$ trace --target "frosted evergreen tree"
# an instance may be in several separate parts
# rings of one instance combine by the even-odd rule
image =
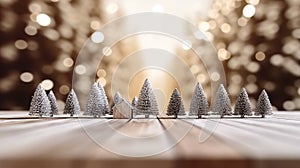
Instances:
[[[131,103],[133,107],[136,107],[137,105],[138,100],[137,97],[135,97],[132,99],[132,103]]]
[[[203,114],[204,115],[208,115],[209,109],[208,103],[202,87],[200,83],[197,83],[196,87],[195,87],[193,95],[190,106],[190,111],[189,116],[198,116],[198,118],[201,118]]]
[[[112,106],[110,107],[112,107],[116,104],[118,104],[122,99],[122,98],[119,92],[116,92],[113,99]]]
[[[252,115],[251,106],[247,92],[245,88],[242,88],[242,89],[237,99],[234,110],[234,115],[241,115],[241,116],[243,119],[245,115],[251,116]]]
[[[92,86],[87,103],[86,109],[86,113],[84,114],[96,117],[99,117],[105,115],[105,110],[104,112],[105,106],[104,101],[101,99],[103,98],[101,94],[100,90],[96,83],[95,82]]]
[[[150,93],[150,97],[151,105],[150,103],[151,107],[150,110],[152,115],[159,115],[158,103],[157,102],[156,97],[153,90],[152,91],[152,87],[150,87],[151,91]]]
[[[260,95],[256,104],[255,115],[262,115],[262,118],[266,117],[265,116],[265,115],[269,115],[272,114],[272,107],[266,91],[264,90],[263,90]]]
[[[213,109],[211,109],[219,114],[220,114],[221,118],[223,118],[225,114],[226,115],[230,115],[232,114],[231,103],[228,95],[223,85],[224,84],[221,84],[216,94],[216,96],[214,100]]]
[[[174,115],[176,119],[177,117],[177,116],[180,110],[182,102],[181,99],[181,97],[177,89],[175,89],[172,94],[170,98],[170,99],[167,110],[167,114],[168,116],[173,115]]]
[[[40,116],[40,117],[44,116],[48,116],[51,112],[51,107],[50,102],[45,91],[42,87],[41,84],[39,84],[36,89],[34,93],[33,97],[31,101],[29,112],[29,115],[34,116]]]
[[[76,114],[80,114],[80,107],[78,99],[76,94],[72,88],[68,95],[66,101],[64,110],[64,114],[70,114],[71,117]]]
[[[146,79],[144,83],[140,92],[137,104],[137,114],[144,114],[147,119],[151,113],[151,97],[150,95],[152,91],[150,83],[148,79]]]
[[[186,115],[185,108],[182,100],[181,98],[181,103],[179,113],[178,111],[178,115],[182,115],[180,116]]]
[[[105,114],[112,114],[112,110],[111,112],[110,109],[107,97],[104,89],[100,82],[98,82],[98,87],[99,87],[102,99],[101,100],[105,107],[103,110],[104,110]]]
[[[48,98],[50,102],[51,108],[50,117],[53,117],[53,115],[57,115],[58,113],[58,106],[56,100],[56,98],[52,90],[51,90],[48,95]]]

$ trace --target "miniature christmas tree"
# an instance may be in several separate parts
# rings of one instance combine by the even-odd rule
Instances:
[[[190,107],[190,111],[189,115],[192,116],[198,116],[198,118],[201,118],[203,114],[204,115],[208,115],[209,109],[208,103],[202,87],[200,83],[197,83],[191,102]]]
[[[138,100],[137,97],[135,97],[132,99],[132,103],[131,103],[133,107],[136,107],[137,105]]]
[[[222,119],[224,116],[225,115],[230,115],[232,114],[231,103],[227,93],[223,85],[224,84],[221,84],[216,94],[216,96],[214,100],[213,109],[213,111],[219,113]]]
[[[139,95],[137,106],[137,113],[145,115],[146,118],[148,118],[151,113],[151,97],[150,95],[152,90],[151,87],[150,83],[148,79],[146,79],[142,87],[141,91]]]
[[[110,109],[107,97],[104,89],[100,82],[98,82],[98,87],[99,87],[102,99],[100,100],[104,101],[102,103],[104,104],[105,108],[103,109],[106,115],[107,113],[112,114],[112,110],[111,112]]]
[[[51,90],[48,95],[48,98],[50,102],[51,108],[50,117],[53,117],[53,115],[57,115],[58,113],[58,106],[56,102],[56,98],[52,90]]]
[[[103,98],[101,94],[100,90],[96,83],[95,82],[92,86],[91,90],[89,94],[88,102],[87,103],[86,114],[89,115],[96,117],[99,117],[105,115],[105,110],[104,112],[105,106],[104,101],[102,100]]]
[[[250,116],[252,115],[250,102],[249,99],[247,92],[245,88],[242,88],[242,89],[238,97],[236,102],[234,111],[234,115],[241,115],[241,116],[243,119],[245,115],[249,115]]]
[[[151,103],[150,102],[151,107],[150,110],[152,115],[159,115],[158,103],[157,102],[156,97],[154,93],[154,92],[150,86],[151,91],[150,95],[150,99]]]
[[[31,101],[29,112],[29,115],[34,116],[38,116],[42,117],[43,115],[48,116],[51,112],[51,107],[50,102],[45,91],[42,87],[41,84],[39,84],[34,93],[34,95]]]
[[[70,114],[71,118],[74,114],[80,114],[80,106],[78,101],[77,96],[73,89],[71,89],[71,90],[67,97],[65,106],[64,110],[64,114]]]
[[[167,111],[167,115],[174,115],[175,117],[176,119],[177,117],[177,116],[180,110],[182,102],[181,99],[181,97],[177,89],[175,89],[172,94],[170,99]]]
[[[272,114],[272,107],[269,99],[267,94],[265,90],[263,90],[260,95],[257,102],[255,111],[255,115],[262,115],[262,118],[266,117],[265,116],[265,115],[269,115]]]
[[[186,115],[185,108],[182,100],[181,98],[181,103],[179,113],[178,111],[178,115],[182,115],[180,116]]]
[[[122,99],[122,98],[119,92],[116,92],[113,99],[112,106],[110,107],[112,107],[116,104],[118,104]]]

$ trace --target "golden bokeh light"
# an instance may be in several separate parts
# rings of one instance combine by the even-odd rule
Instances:
[[[105,77],[106,75],[106,71],[103,69],[99,69],[97,72],[97,76],[100,77]]]
[[[65,58],[63,61],[63,65],[67,67],[72,67],[74,63],[73,59],[71,58]]]
[[[255,6],[250,4],[246,5],[243,9],[243,15],[248,18],[250,18],[254,16],[256,11]]]
[[[38,14],[36,17],[36,20],[39,25],[44,26],[49,26],[51,23],[51,19],[47,14],[43,13],[40,13],[42,14]]]
[[[51,90],[54,86],[54,82],[53,81],[49,79],[46,79],[41,82],[42,87],[46,90]]]
[[[67,95],[68,94],[70,90],[69,86],[65,85],[61,85],[59,88],[59,92],[64,95]]]
[[[231,30],[231,26],[227,23],[223,23],[221,26],[221,31],[225,33],[229,33]]]
[[[33,81],[34,78],[32,73],[28,72],[23,72],[20,76],[20,78],[22,81],[27,83]]]
[[[24,40],[20,39],[15,42],[15,47],[21,50],[23,50],[27,48],[28,47],[28,43]]]
[[[260,51],[256,53],[255,56],[256,60],[261,61],[263,61],[266,57],[266,55],[262,52]]]

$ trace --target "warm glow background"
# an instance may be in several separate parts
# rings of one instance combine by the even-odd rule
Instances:
[[[74,63],[81,47],[91,35],[92,40],[101,40],[101,36],[93,33],[106,23],[121,16],[147,11],[169,13],[183,18],[196,25],[213,43],[220,59],[224,64],[227,80],[227,88],[233,103],[242,86],[246,88],[253,104],[263,88],[269,93],[271,101],[275,107],[281,110],[300,110],[300,104],[300,40],[300,0],[294,0],[191,0],[181,1],[159,0],[152,1],[126,0],[122,1],[112,0],[96,0],[92,1],[74,0],[48,0],[44,1],[34,0],[0,0],[0,109],[16,110],[29,108],[30,98],[37,84],[41,82],[46,91],[53,89],[58,99],[59,108],[63,108],[63,102],[71,87],[73,70],[78,74],[87,73],[85,67],[81,66],[74,67]],[[197,80],[202,83],[210,100],[211,96],[209,80],[218,80],[219,74],[208,76],[203,65],[187,45],[181,44],[177,40],[159,35],[144,34],[128,38],[119,42],[114,46],[103,51],[105,57],[99,66],[95,80],[99,81],[104,85],[110,100],[116,89],[130,100],[137,95],[145,78],[149,78],[158,98],[160,109],[164,109],[171,93],[174,88],[179,87],[178,81],[187,83],[180,88],[188,111],[190,95]],[[126,76],[126,71],[136,64],[145,64],[150,60],[140,59],[121,65],[124,75],[117,78],[118,86],[112,88],[112,77],[120,63],[134,52],[148,48],[159,48],[173,53],[178,58],[184,61],[193,77],[186,77],[187,71],[183,70],[179,71],[177,79],[162,70],[145,69],[132,76]],[[163,55],[160,61],[165,62],[167,67],[176,67],[175,59],[167,59]],[[190,33],[185,27],[175,27],[173,28]],[[85,86],[83,81],[82,89],[87,89],[91,86]],[[122,25],[122,29],[129,25]],[[123,82],[130,78],[130,82]]]

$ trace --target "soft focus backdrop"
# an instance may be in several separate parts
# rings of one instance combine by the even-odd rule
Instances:
[[[228,90],[233,103],[242,86],[248,90],[252,104],[264,87],[268,92],[272,103],[278,110],[300,110],[300,40],[300,0],[294,0],[195,0],[178,1],[162,0],[151,1],[129,0],[122,1],[112,0],[96,0],[92,1],[76,0],[0,0],[0,110],[11,110],[28,109],[31,97],[37,84],[41,82],[46,91],[52,89],[56,94],[60,109],[64,106],[63,102],[72,85],[72,73],[84,73],[85,69],[81,67],[74,67],[74,63],[79,52],[85,41],[97,30],[106,23],[121,16],[147,11],[169,13],[185,19],[196,25],[213,43],[217,51],[219,59],[223,62],[226,72]],[[204,88],[208,92],[210,80],[217,80],[218,74],[208,76],[202,63],[194,61],[196,57],[189,47],[167,37],[146,34],[132,37],[121,41],[113,47],[103,51],[105,57],[99,66],[95,80],[100,81],[106,88],[110,102],[113,93],[110,92],[112,74],[121,61],[135,51],[146,48],[161,48],[175,52],[177,56],[184,60],[196,79],[203,84]],[[164,109],[168,98],[176,84],[171,77],[160,71],[138,72],[129,84],[119,84],[126,89],[130,89],[129,99],[137,95],[145,77],[149,77],[155,87],[159,88],[156,93],[159,98],[160,108]],[[132,65],[141,63],[146,60],[136,60]],[[188,105],[190,100],[187,95],[184,103]],[[196,81],[184,80],[188,85]],[[186,72],[178,72],[183,78]],[[172,60],[168,60],[169,65],[173,67]],[[194,90],[189,87],[181,90]],[[130,64],[126,64],[125,68],[130,68]],[[209,99],[212,96],[208,93]]]

